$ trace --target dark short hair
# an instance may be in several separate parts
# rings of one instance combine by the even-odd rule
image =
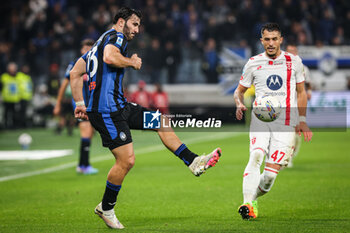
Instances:
[[[93,46],[95,42],[93,41],[95,40],[89,39],[84,39],[81,43],[81,47],[86,46]]]
[[[262,36],[264,31],[266,30],[270,32],[274,31],[278,31],[281,35],[282,34],[281,31],[280,26],[276,23],[266,23],[266,24],[262,26],[261,31],[261,36]]]
[[[113,20],[113,24],[116,24],[119,18],[121,18],[125,20],[126,21],[134,14],[139,18],[141,19],[142,17],[141,11],[129,8],[130,7],[123,7],[119,9]]]
[[[290,46],[295,47],[297,47],[297,44],[292,42],[290,44],[289,42],[286,46],[286,47]]]

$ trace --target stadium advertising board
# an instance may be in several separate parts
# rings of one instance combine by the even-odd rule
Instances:
[[[309,46],[299,46],[298,48],[300,57],[302,58],[304,65],[310,68],[311,76],[311,80],[314,89],[328,91],[345,91],[347,88],[347,83],[350,76],[350,46],[325,46],[321,47]]]
[[[227,95],[232,95],[239,81],[244,66],[247,61],[251,56],[251,50],[248,48],[240,48],[228,45],[224,45],[219,55],[220,59],[220,65],[221,69],[220,71],[219,82],[224,94]]]
[[[308,103],[307,116],[307,122],[310,127],[338,127],[343,128],[350,127],[350,91],[340,92],[318,92],[314,91],[311,99]]]

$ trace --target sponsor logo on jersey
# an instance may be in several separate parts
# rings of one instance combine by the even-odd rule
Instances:
[[[275,62],[272,64],[277,65],[283,65],[284,62],[281,60],[277,61],[273,61]]]
[[[268,61],[268,65],[283,65],[284,62],[281,60],[277,60],[279,61]]]
[[[282,78],[278,75],[270,75],[267,79],[266,84],[268,88],[275,91],[278,90],[282,87],[283,83],[283,82]]]
[[[280,91],[281,92],[272,91],[270,92],[265,92],[265,95],[274,96],[286,96],[286,92]]]

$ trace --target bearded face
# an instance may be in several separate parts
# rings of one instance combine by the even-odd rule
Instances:
[[[140,18],[134,14],[125,22],[123,30],[123,34],[125,35],[127,40],[130,41],[134,38],[139,31],[140,22]]]
[[[262,35],[262,38],[260,39],[262,44],[263,45],[267,55],[271,58],[276,58],[280,53],[280,45],[281,45],[283,41],[283,37],[281,37],[280,32],[276,31],[269,31],[265,30]]]

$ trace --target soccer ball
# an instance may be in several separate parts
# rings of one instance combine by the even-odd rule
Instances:
[[[30,144],[32,143],[32,138],[29,134],[25,133],[23,133],[19,136],[18,141],[18,142],[22,147],[22,149],[28,149]]]
[[[254,101],[253,106],[253,111],[256,117],[262,121],[267,122],[271,122],[277,119],[279,116],[281,112],[281,105],[279,101],[276,97],[265,95],[261,97],[257,97]]]

